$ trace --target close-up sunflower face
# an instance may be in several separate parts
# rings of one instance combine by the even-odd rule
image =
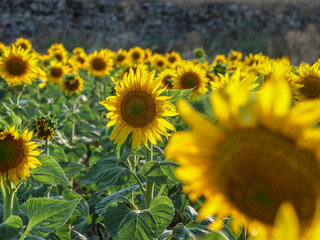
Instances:
[[[103,77],[101,76],[109,75],[111,70],[113,69],[113,60],[105,55],[104,53],[100,51],[100,52],[95,51],[95,52],[89,55],[86,63],[86,67],[89,72],[94,76],[98,76]]]
[[[203,94],[205,93],[209,90],[206,88],[209,81],[209,80],[206,76],[206,70],[202,69],[200,65],[195,65],[191,63],[187,63],[186,65],[183,65],[177,68],[177,75],[175,79],[174,80],[174,88],[179,89],[187,89],[194,88],[193,92],[192,93],[193,95],[198,94]]]
[[[68,94],[72,95],[81,91],[82,91],[83,85],[83,80],[81,77],[77,76],[76,76],[70,75],[72,76],[67,76],[61,83],[61,90],[63,90]]]
[[[131,62],[136,63],[143,63],[145,60],[145,51],[140,47],[137,46],[132,48],[128,50],[128,56]]]
[[[175,160],[181,165],[175,173],[186,185],[184,189],[191,199],[196,199],[203,195],[207,199],[200,212],[199,219],[212,215],[223,217],[231,215],[249,227],[257,224],[267,230],[272,228],[279,208],[284,202],[289,202],[293,205],[301,225],[301,229],[305,229],[310,225],[315,214],[317,200],[320,196],[319,139],[309,131],[318,131],[312,126],[320,119],[320,114],[318,110],[320,103],[300,105],[291,108],[291,94],[289,84],[283,79],[266,82],[258,96],[250,93],[251,85],[242,85],[236,82],[231,84],[223,91],[212,94],[211,98],[214,114],[221,125],[218,126],[198,113],[183,101],[178,102],[178,110],[184,120],[191,126],[191,130],[178,132],[172,136],[165,150],[167,157]],[[190,146],[187,150],[181,146]],[[236,97],[229,98],[230,94]]]
[[[37,61],[34,55],[28,53],[24,50],[20,48],[16,48],[13,44],[12,47],[8,47],[3,54],[2,58],[0,60],[0,66],[1,76],[7,81],[9,86],[12,85],[14,86],[18,84],[24,83],[31,84],[31,81],[37,78],[40,69],[37,64]]]
[[[41,164],[36,158],[41,152],[35,149],[39,146],[34,142],[30,141],[32,137],[32,131],[25,130],[21,137],[14,127],[9,129],[5,127],[5,130],[0,132],[0,174],[4,183],[6,179],[8,179],[16,184],[17,184],[20,178],[26,180],[30,175],[30,168],[35,168]]]
[[[115,140],[115,144],[119,143],[120,146],[125,142],[129,134],[132,133],[131,149],[139,149],[143,143],[146,147],[149,141],[154,144],[162,140],[162,136],[168,137],[167,129],[175,132],[175,128],[162,117],[174,116],[177,114],[174,106],[167,101],[168,97],[159,95],[165,90],[160,88],[161,82],[153,79],[155,72],[147,73],[138,69],[135,74],[131,69],[129,74],[125,74],[124,78],[115,86],[116,96],[110,96],[105,101],[101,101],[100,104],[104,105],[110,112],[106,115],[110,120],[107,125],[107,127],[116,125],[111,135],[110,140]]]

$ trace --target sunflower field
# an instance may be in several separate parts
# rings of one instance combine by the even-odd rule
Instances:
[[[0,44],[0,221],[0,240],[42,240],[98,239],[141,240],[149,239],[168,240],[200,239],[207,240],[320,240],[320,127],[320,61],[293,66],[287,57],[273,59],[261,53],[244,56],[241,52],[233,51],[226,55],[207,56],[203,49],[194,49],[194,59],[184,59],[176,51],[160,54],[138,46],[114,51],[106,48],[89,53],[79,46],[68,52],[62,44],[52,44],[45,55],[38,53],[27,39],[19,38],[11,45]]]

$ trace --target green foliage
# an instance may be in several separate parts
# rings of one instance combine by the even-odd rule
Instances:
[[[16,239],[16,238],[19,234],[22,228],[22,221],[20,217],[18,216],[10,216],[5,222],[0,224],[0,234],[1,238],[7,240],[11,240]]]

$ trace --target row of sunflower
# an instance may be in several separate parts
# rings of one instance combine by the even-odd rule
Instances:
[[[243,59],[242,52],[232,51],[227,55],[217,55],[210,63],[202,49],[194,49],[195,59],[185,60],[176,52],[160,54],[138,47],[115,51],[104,49],[89,54],[79,47],[68,52],[62,44],[53,44],[44,55],[34,50],[28,40],[21,38],[10,46],[0,44],[0,101],[0,167],[3,221],[0,225],[0,235],[8,239],[193,239],[320,239],[320,204],[319,132],[318,123],[320,116],[320,77],[319,62],[292,66],[288,58],[272,59],[262,54],[250,54]]]

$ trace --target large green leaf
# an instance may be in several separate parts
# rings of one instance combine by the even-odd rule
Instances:
[[[80,199],[76,199],[72,201],[68,201],[52,199],[42,198],[32,198],[20,206],[20,211],[28,216],[29,220],[26,231],[31,231],[34,236],[44,237],[51,232],[56,230],[66,223],[71,216],[76,206]]]
[[[12,215],[3,223],[0,224],[0,233],[1,239],[9,240],[14,239],[18,236],[22,227],[22,221],[20,217],[18,216]]]
[[[82,184],[86,185],[91,184],[95,184],[101,188],[105,187],[109,185],[121,185],[126,184],[129,180],[131,176],[131,172],[127,165],[123,162],[117,160],[116,156],[110,154],[101,159],[95,164],[91,167],[88,173],[80,180]]]
[[[139,173],[143,175],[151,182],[153,182],[159,184],[174,184],[179,182],[179,181],[175,176],[174,172],[177,166],[178,166],[176,163],[167,161],[150,161],[145,164]]]
[[[135,239],[139,240],[150,239],[154,239],[160,236],[172,220],[174,212],[174,208],[172,203],[170,199],[166,197],[162,196],[154,198],[151,203],[150,208],[141,211],[139,210],[132,210],[127,207],[124,203],[118,203],[110,204],[106,210],[104,219],[106,228],[110,235],[116,239],[126,240]]]
[[[193,88],[189,89],[181,90],[176,89],[172,90],[168,90],[164,91],[164,95],[168,96],[172,96],[172,98],[168,99],[169,102],[174,103],[175,103],[180,99],[190,100],[190,96],[193,90]]]
[[[55,158],[57,162],[68,162],[67,157],[63,148],[55,144],[54,144],[50,146],[50,155],[54,157]]]
[[[89,214],[89,208],[88,204],[85,200],[81,195],[76,193],[71,190],[65,188],[62,194],[64,200],[70,200],[79,199],[79,201],[72,215],[81,216],[87,217]]]
[[[44,155],[39,156],[38,158],[42,165],[37,168],[31,170],[31,173],[32,179],[39,183],[52,184],[68,186],[72,186],[71,185],[65,174],[60,166],[57,162],[52,156],[46,155],[42,154]]]

